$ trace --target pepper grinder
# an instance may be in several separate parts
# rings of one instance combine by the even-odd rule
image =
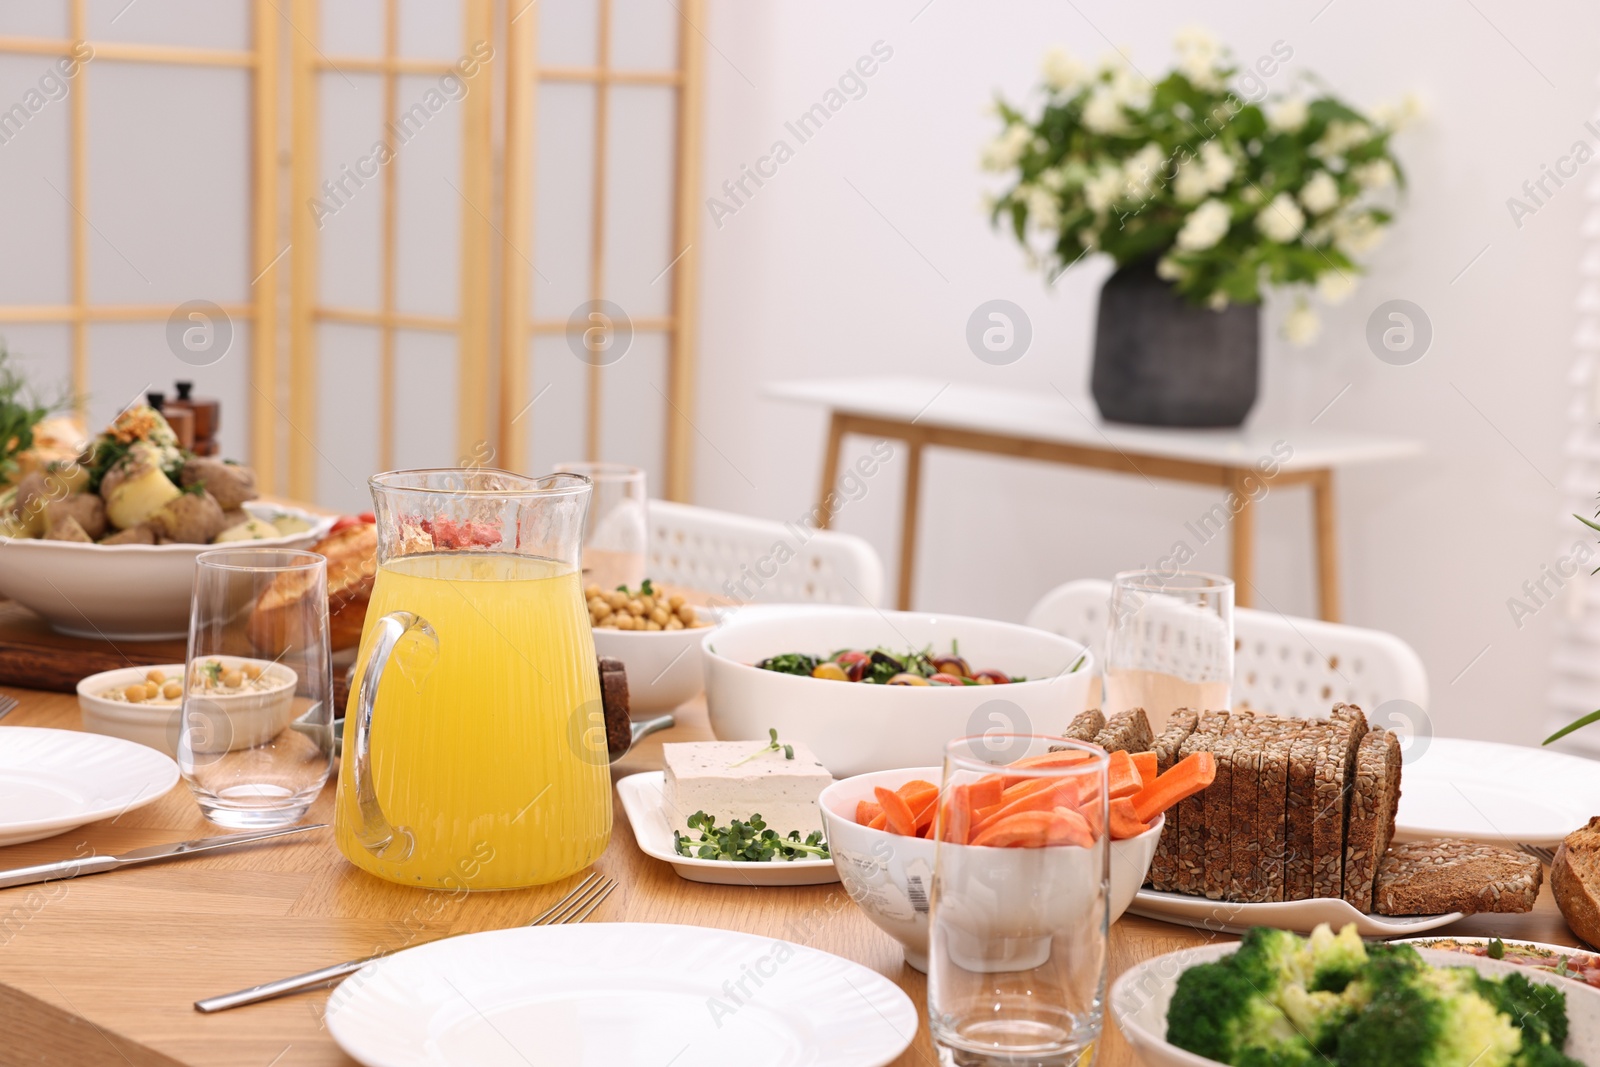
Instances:
[[[216,437],[220,427],[220,402],[215,399],[192,398],[193,381],[178,381],[176,385],[178,396],[167,402],[167,409],[182,408],[192,413],[194,428],[194,444],[192,450],[198,456],[217,456],[220,452],[220,445]]]
[[[193,451],[195,446],[195,421],[193,413],[190,409],[166,402],[165,394],[158,392],[149,392],[146,399],[149,406],[162,414],[177,437],[180,447],[186,451]]]

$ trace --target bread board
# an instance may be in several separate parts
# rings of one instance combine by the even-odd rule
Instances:
[[[1342,899],[1329,897],[1266,903],[1234,903],[1200,897],[1140,889],[1128,913],[1211,931],[1240,934],[1254,926],[1272,926],[1308,935],[1318,924],[1327,923],[1336,930],[1354,922],[1361,937],[1382,939],[1412,936],[1447,925],[1464,917],[1458,912],[1429,916],[1390,917],[1361,912]]]
[[[0,685],[72,693],[82,678],[104,671],[133,666],[148,666],[184,662],[187,654],[186,640],[120,641],[87,639],[56,633],[42,618],[13,602],[0,600]]]

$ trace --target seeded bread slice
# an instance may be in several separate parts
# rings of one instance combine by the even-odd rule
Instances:
[[[1154,742],[1153,732],[1144,708],[1134,708],[1110,717],[1094,741],[1107,751],[1145,752],[1151,749]]]
[[[1600,945],[1600,815],[1591,818],[1586,826],[1567,836],[1556,852],[1551,868],[1551,885],[1557,904],[1573,933],[1592,946]]]
[[[1374,729],[1367,733],[1358,747],[1350,800],[1344,862],[1343,897],[1353,906],[1363,911],[1371,910],[1378,867],[1393,837],[1400,790],[1402,754],[1398,739],[1392,731]]]
[[[1178,821],[1177,867],[1172,891],[1199,896],[1205,892],[1206,806],[1207,796],[1216,790],[1216,782],[1212,786],[1176,805]],[[1195,752],[1214,751],[1221,733],[1226,728],[1228,713],[1208,711],[1200,715],[1194,730],[1181,746],[1178,756],[1180,761]]]
[[[1098,734],[1105,728],[1106,722],[1104,714],[1098,709],[1089,709],[1076,716],[1069,725],[1062,737],[1088,743],[1093,743]]]
[[[1231,799],[1230,871],[1225,899],[1233,901],[1260,901],[1265,890],[1265,878],[1261,860],[1263,843],[1259,832],[1258,817],[1260,774],[1265,741],[1259,736],[1239,735],[1234,738],[1232,754]]]
[[[1234,777],[1238,769],[1235,760],[1236,751],[1242,747],[1244,739],[1224,734],[1212,747],[1216,765],[1216,775],[1212,784],[1199,795],[1204,798],[1203,810],[1202,849],[1203,872],[1202,891],[1206,897],[1213,900],[1228,899],[1232,882],[1232,841],[1234,828],[1232,816],[1232,794]]]
[[[1537,860],[1518,851],[1464,840],[1436,838],[1391,845],[1378,870],[1375,899],[1377,913],[1390,916],[1431,915],[1457,911],[1467,914],[1486,912],[1526,912],[1532,909],[1542,881],[1542,867]]]
[[[1172,891],[1176,879],[1180,833],[1180,805],[1175,805],[1166,812],[1165,823],[1152,860],[1148,881],[1151,888],[1161,891]],[[1153,749],[1157,757],[1158,773],[1164,773],[1176,764],[1183,746],[1195,729],[1200,715],[1188,709],[1178,709],[1172,713],[1166,728],[1155,741]]]
[[[1316,774],[1318,746],[1327,728],[1320,721],[1308,721],[1290,741],[1291,751],[1286,784],[1286,825],[1284,871],[1284,901],[1308,899],[1315,895],[1313,888],[1315,835],[1314,831],[1317,809]]]
[[[1260,860],[1263,876],[1260,894],[1255,900],[1268,902],[1285,900],[1286,868],[1289,851],[1287,808],[1287,790],[1293,747],[1300,724],[1295,721],[1293,732],[1283,732],[1266,739],[1262,752],[1258,791],[1256,833],[1262,848]]]

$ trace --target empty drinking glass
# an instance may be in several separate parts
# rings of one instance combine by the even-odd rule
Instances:
[[[991,734],[960,739],[947,745],[936,833],[938,840],[930,908],[928,995],[930,1026],[942,1063],[978,1067],[1066,1067],[1084,1062],[1101,1037],[1108,968],[1109,879],[1107,755],[1097,748],[1042,735]],[[1028,812],[975,827],[974,809],[991,803],[986,795],[1008,786],[1037,791],[1041,801]],[[1071,754],[1035,766],[1003,767],[1025,757],[1047,755],[1053,747]]]
[[[303,816],[324,785],[332,765],[333,741],[326,559],[307,551],[239,548],[204,552],[197,558],[186,674],[175,747],[180,768],[204,815],[220,825],[237,828],[267,828],[294,824]]]
[[[1137,707],[1144,708],[1155,731],[1160,733],[1174,709],[1187,708],[1197,711],[1229,709],[1234,665],[1233,615],[1235,586],[1230,578],[1198,572],[1166,573],[1148,570],[1117,573],[1113,583],[1106,656],[1104,710],[1108,716]]]
[[[596,584],[607,591],[623,585],[632,588],[639,586],[647,575],[648,532],[646,472],[641,468],[608,462],[572,462],[555,465],[553,472],[582,475],[592,482],[592,495],[584,531],[582,550],[582,576],[584,585]]]

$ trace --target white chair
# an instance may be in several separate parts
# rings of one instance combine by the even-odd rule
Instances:
[[[649,576],[665,583],[707,592],[735,603],[803,603],[879,607],[884,592],[884,568],[875,550],[860,537],[655,499],[649,503]]]
[[[1390,633],[1239,607],[1234,611],[1235,661],[1232,697],[1234,707],[1301,717],[1325,715],[1334,703],[1354,703],[1370,714],[1387,700],[1407,700],[1425,710],[1429,699],[1426,672],[1418,655],[1408,644]],[[1057,633],[1089,646],[1103,671],[1112,583],[1099,579],[1071,581],[1052,590],[1036,604],[1027,617],[1028,625]]]

